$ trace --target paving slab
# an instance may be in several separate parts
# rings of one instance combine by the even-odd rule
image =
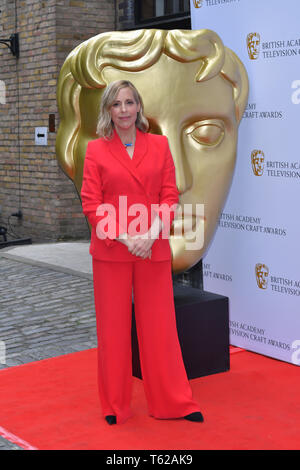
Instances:
[[[8,247],[0,250],[0,257],[4,257],[10,259],[37,266],[45,266],[64,272],[80,275],[89,279],[92,279],[92,258],[89,253],[89,241],[83,241],[81,242],[40,243],[42,244],[23,245],[14,247]]]

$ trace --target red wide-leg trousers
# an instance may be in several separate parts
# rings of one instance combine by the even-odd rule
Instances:
[[[93,259],[93,272],[98,344],[98,374],[99,392],[103,415],[115,415],[119,424],[127,420],[131,415],[132,364],[131,343],[132,291],[134,296],[135,314],[143,382],[149,413],[153,417],[162,419],[182,417],[193,412],[200,411],[199,406],[194,400],[183,362],[176,325],[171,268],[170,261],[154,262],[148,259],[131,262],[107,262]]]

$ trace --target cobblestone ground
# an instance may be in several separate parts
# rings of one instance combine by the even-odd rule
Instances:
[[[91,280],[76,275],[56,271],[47,267],[39,267],[0,257],[0,370],[5,368],[92,348],[97,346],[93,291],[93,284]],[[19,447],[0,437],[0,450],[21,450]]]

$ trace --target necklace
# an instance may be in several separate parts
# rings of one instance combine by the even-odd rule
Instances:
[[[129,147],[133,147],[135,144],[136,138],[136,134],[135,136],[134,134],[133,139],[131,142],[127,143],[122,142],[125,148],[127,149]]]

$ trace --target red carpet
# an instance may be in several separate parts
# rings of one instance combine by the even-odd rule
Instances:
[[[101,416],[97,392],[96,375],[96,349],[85,351],[2,370],[0,374],[0,435],[27,449],[32,447],[42,450],[130,449],[172,450],[177,449],[187,450],[200,449],[214,450],[233,449],[300,449],[300,432],[299,367],[256,354],[236,349],[239,354],[231,354],[231,371],[190,381],[194,396],[202,406],[205,423],[192,423],[185,420],[156,420],[148,416],[142,382],[134,378],[132,404],[134,416],[122,425],[109,426]]]

